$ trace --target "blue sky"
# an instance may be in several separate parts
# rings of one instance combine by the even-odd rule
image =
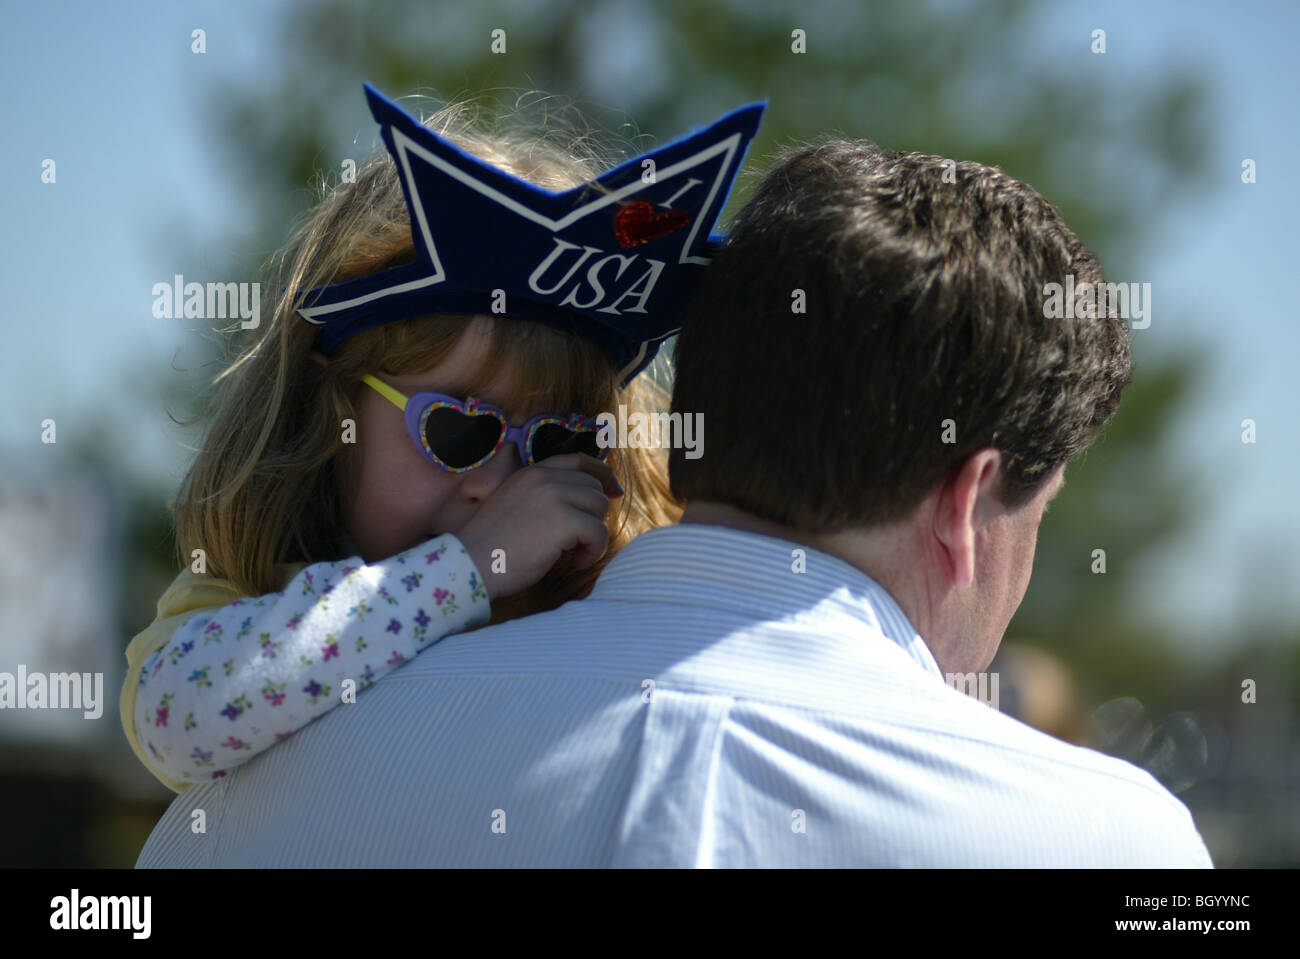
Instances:
[[[198,356],[183,325],[153,318],[151,287],[175,273],[172,245],[204,251],[214,269],[226,261],[223,243],[240,228],[226,220],[240,188],[216,156],[202,110],[207,86],[218,77],[252,78],[272,68],[272,26],[283,4],[22,4],[5,0],[0,55],[5,148],[0,154],[5,232],[1,273],[7,302],[5,375],[0,384],[0,468],[11,474],[40,469],[39,421],[55,417],[62,438],[86,422],[85,409],[107,410],[121,461],[133,474],[175,484],[188,456],[157,398],[136,387]],[[1210,649],[1240,641],[1232,626],[1241,602],[1268,608],[1285,623],[1300,621],[1297,497],[1300,325],[1294,313],[1295,229],[1300,203],[1292,160],[1300,154],[1300,75],[1291,46],[1300,35],[1300,8],[1289,3],[1045,3],[1034,28],[1036,54],[1069,49],[1096,26],[1108,30],[1108,66],[1136,86],[1158,79],[1171,64],[1192,61],[1208,80],[1216,138],[1206,144],[1215,178],[1209,188],[1183,198],[1134,266],[1153,284],[1155,315],[1149,346],[1154,352],[1196,343],[1211,351],[1213,366],[1168,444],[1168,456],[1208,488],[1209,503],[1173,546],[1132,574],[1153,616],[1182,628],[1191,647]],[[190,31],[197,25],[207,30],[208,55],[190,53]],[[1258,162],[1258,183],[1242,185],[1239,165],[1246,156]],[[1240,422],[1256,420],[1258,443],[1240,443]],[[40,182],[43,159],[57,161],[57,183]]]

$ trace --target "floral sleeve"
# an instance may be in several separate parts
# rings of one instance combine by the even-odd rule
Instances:
[[[379,563],[363,565],[360,560],[311,564],[294,577],[283,592],[237,601],[213,611],[197,613],[180,627],[169,643],[145,661],[140,673],[135,712],[135,728],[157,774],[196,783],[223,775],[368,686],[438,639],[487,621],[490,610],[487,592],[470,557],[456,538],[445,534]]]

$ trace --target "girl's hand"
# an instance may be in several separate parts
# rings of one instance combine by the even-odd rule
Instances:
[[[532,467],[520,469],[507,478],[479,508],[475,515],[456,535],[476,565],[491,599],[509,596],[537,583],[564,553],[571,552],[574,568],[583,570],[598,562],[607,548],[609,533],[605,520],[611,496],[623,495],[611,469],[595,458],[577,453],[551,457]],[[504,572],[493,572],[493,552],[503,550],[496,565],[499,570],[504,559]]]

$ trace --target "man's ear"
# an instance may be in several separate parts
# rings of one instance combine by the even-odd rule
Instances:
[[[328,359],[323,354],[316,350],[312,350],[309,355],[314,360],[323,367],[327,367],[329,363]]]
[[[957,471],[940,487],[933,520],[934,534],[948,562],[948,571],[955,588],[966,588],[974,583],[976,532],[996,514],[997,494],[1001,477],[1001,454],[996,448],[986,447],[975,452],[963,462]]]

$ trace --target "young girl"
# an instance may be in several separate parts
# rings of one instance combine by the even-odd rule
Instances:
[[[628,385],[678,323],[720,210],[762,110],[748,107],[693,135],[599,176],[595,157],[537,135],[483,132],[458,108],[443,110],[423,126],[368,86],[370,103],[392,157],[379,154],[326,196],[274,263],[268,290],[280,291],[260,337],[220,377],[215,418],[173,506],[183,571],[159,600],[157,620],[131,641],[120,711],[127,736],[145,766],[176,792],[230,770],[358,693],[444,635],[551,608],[586,594],[607,559],[636,534],[679,517],[657,450],[607,448],[592,421],[598,411],[662,407],[662,392],[650,384]]]

